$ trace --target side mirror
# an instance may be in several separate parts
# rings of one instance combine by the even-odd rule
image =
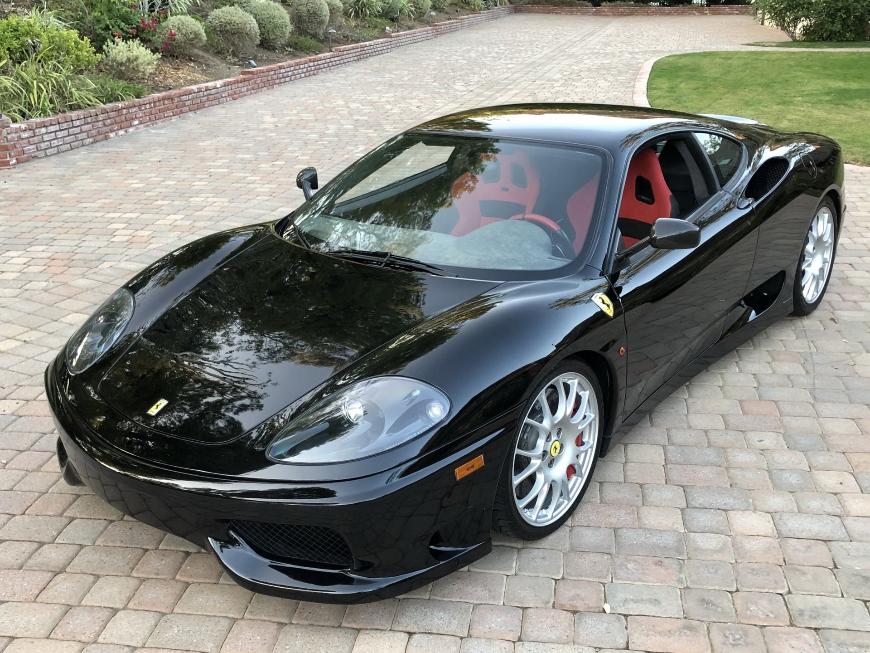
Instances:
[[[313,167],[306,167],[297,174],[296,180],[296,184],[298,188],[302,189],[306,200],[310,199],[314,190],[318,189],[318,178],[316,169]]]
[[[690,249],[696,247],[700,242],[700,228],[696,225],[683,219],[665,218],[659,218],[653,224],[648,243],[653,247],[659,249]]]

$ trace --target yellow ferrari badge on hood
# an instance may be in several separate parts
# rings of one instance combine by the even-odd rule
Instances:
[[[592,301],[607,315],[612,318],[614,314],[614,307],[612,302],[609,297],[602,293],[597,293],[592,296]]]
[[[169,402],[165,399],[161,398],[150,407],[146,412],[148,415],[153,417],[157,415]]]

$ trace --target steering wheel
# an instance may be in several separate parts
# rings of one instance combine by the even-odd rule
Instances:
[[[522,220],[530,222],[542,228],[548,234],[553,248],[557,254],[563,258],[569,259],[573,259],[575,255],[574,249],[570,239],[557,222],[543,215],[531,213],[512,215],[511,220]]]

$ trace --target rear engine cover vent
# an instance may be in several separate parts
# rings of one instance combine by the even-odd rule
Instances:
[[[745,195],[754,200],[758,200],[762,198],[766,195],[782,181],[789,169],[789,163],[785,158],[777,157],[764,162],[755,173],[747,186]]]

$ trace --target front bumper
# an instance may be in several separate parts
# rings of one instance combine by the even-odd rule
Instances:
[[[58,458],[67,480],[78,479],[119,510],[139,520],[182,537],[213,551],[236,582],[257,592],[321,602],[348,603],[378,600],[414,589],[482,557],[491,550],[490,530],[492,504],[508,431],[498,429],[472,446],[425,468],[401,475],[395,470],[353,480],[327,483],[283,483],[207,477],[153,467],[107,444],[70,410],[51,381],[48,370],[46,388],[59,433]],[[344,565],[278,557],[244,540],[232,525],[241,522],[331,529],[346,541],[353,561]],[[486,467],[457,482],[453,469],[482,452]]]

